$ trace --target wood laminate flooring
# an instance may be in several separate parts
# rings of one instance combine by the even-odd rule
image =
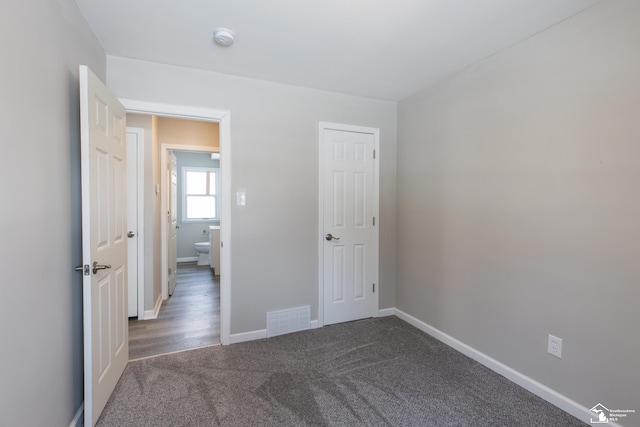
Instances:
[[[219,344],[220,340],[220,332],[219,277],[214,276],[212,269],[205,267],[199,267],[194,263],[180,263],[177,270],[177,283],[173,295],[167,300],[163,302],[157,319],[149,320],[138,320],[132,317],[129,321],[129,359],[131,360],[179,351]]]

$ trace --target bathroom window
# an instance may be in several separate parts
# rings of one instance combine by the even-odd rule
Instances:
[[[183,221],[191,221],[214,220],[218,219],[218,205],[219,183],[218,175],[219,169],[210,168],[182,167],[183,183],[183,190],[182,207]]]

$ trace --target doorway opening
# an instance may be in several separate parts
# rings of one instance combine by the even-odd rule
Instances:
[[[198,268],[185,276],[191,276],[195,273],[207,275],[219,290],[219,321],[219,339],[222,344],[228,344],[230,331],[230,290],[231,276],[230,265],[231,253],[230,237],[231,233],[230,200],[230,157],[229,112],[225,111],[120,99],[127,111],[129,121],[129,115],[145,116],[154,120],[152,126],[157,129],[159,120],[172,120],[189,121],[203,125],[216,125],[218,129],[218,147],[194,144],[192,137],[183,138],[180,143],[168,142],[162,145],[158,139],[150,142],[150,147],[145,146],[145,167],[151,170],[150,186],[145,183],[146,190],[144,196],[151,199],[146,207],[152,206],[153,216],[145,215],[145,228],[149,229],[150,221],[154,231],[150,246],[148,236],[144,246],[150,250],[145,252],[145,261],[153,260],[151,268],[145,263],[146,272],[152,270],[151,278],[144,277],[145,289],[150,291],[150,295],[145,295],[146,302],[143,314],[144,318],[153,318],[158,311],[162,301],[166,301],[169,296],[168,278],[169,274],[167,254],[169,229],[166,225],[168,200],[166,188],[167,179],[167,151],[174,150],[193,152],[206,152],[210,157],[212,151],[219,155],[219,194],[217,223],[220,227],[220,250],[219,271],[225,271],[224,276],[216,277],[210,268]],[[204,241],[205,234],[201,222],[200,238]],[[189,261],[190,256],[183,256],[183,261]],[[180,268],[174,270],[179,276]],[[187,330],[184,335],[190,335]]]
[[[129,351],[131,360],[219,344],[220,340],[220,210],[219,123],[129,114],[127,118],[129,123],[146,128],[150,142],[160,155],[159,167],[153,172],[152,181],[160,184],[159,193],[154,188],[156,202],[153,211],[154,234],[159,241],[162,230],[166,239],[151,246],[161,249],[154,253],[155,262],[165,274],[155,275],[146,303],[150,312],[129,320]]]

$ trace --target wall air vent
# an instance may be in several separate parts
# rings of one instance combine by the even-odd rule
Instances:
[[[269,312],[266,314],[267,326],[267,337],[271,337],[284,334],[310,329],[310,306],[304,306],[295,308]]]

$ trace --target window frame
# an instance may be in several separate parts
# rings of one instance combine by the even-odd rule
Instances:
[[[219,195],[220,191],[220,178],[219,168],[187,166],[181,166],[182,181],[181,185],[182,189],[182,195],[181,200],[182,204],[181,215],[181,222],[186,223],[208,222],[215,221],[219,221],[220,217],[219,215],[220,211],[220,199]],[[207,188],[209,188],[210,174],[215,175],[215,194],[197,195],[190,195],[194,196],[214,197],[215,210],[216,216],[212,218],[187,218],[187,197],[190,196],[187,192],[187,172],[207,172]]]

